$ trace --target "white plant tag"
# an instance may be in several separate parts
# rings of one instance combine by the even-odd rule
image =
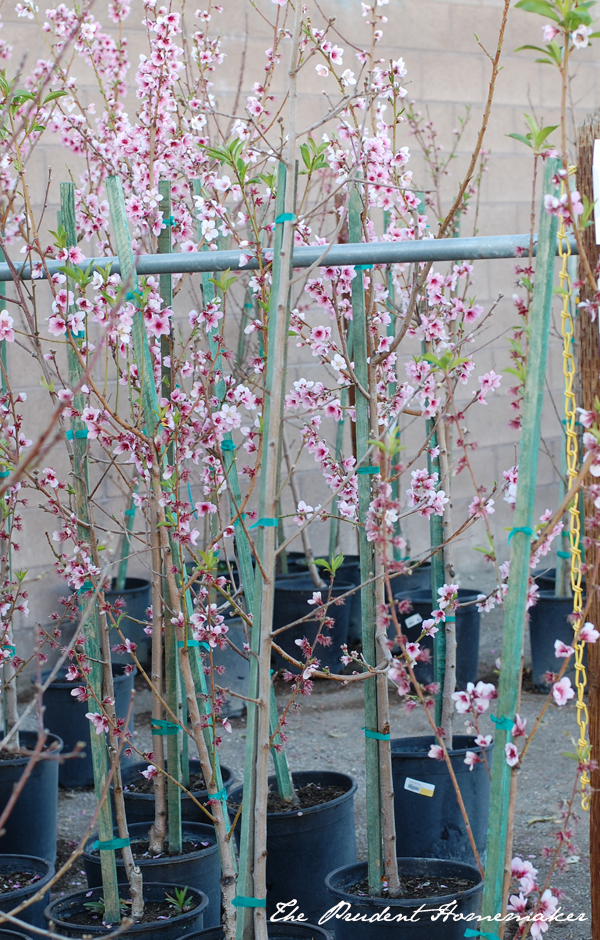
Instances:
[[[405,627],[410,628],[416,626],[421,623],[423,619],[420,614],[416,613],[411,616],[405,620]]]
[[[429,783],[423,782],[407,777],[405,780],[404,789],[417,793],[424,796],[431,797],[434,795],[435,785]]]

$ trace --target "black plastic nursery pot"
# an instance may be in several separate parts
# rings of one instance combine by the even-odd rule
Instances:
[[[248,697],[249,670],[250,662],[228,645],[223,649],[216,647],[212,652],[212,659],[214,667],[225,667],[225,673],[217,678],[217,685],[240,695]],[[247,638],[242,618],[232,618],[225,621],[228,628],[227,638],[241,651]],[[224,717],[239,717],[243,715],[246,707],[244,699],[233,696],[228,697],[220,713]],[[209,675],[207,682],[210,690],[211,686],[211,678]]]
[[[66,680],[67,665],[60,670],[55,681],[50,684],[43,695],[44,721],[49,730],[62,738],[66,753],[72,752],[77,742],[83,742],[86,746],[82,756],[64,761],[59,768],[59,782],[62,787],[71,788],[91,786],[94,782],[90,738],[90,723],[86,716],[89,709],[89,702],[81,702],[71,694],[79,682]],[[116,716],[125,719],[130,706],[134,683],[134,673],[125,676],[122,665],[113,665],[113,674]],[[134,725],[133,708],[128,729],[133,733]],[[47,670],[42,675],[42,681],[46,681],[51,671]],[[123,756],[123,762],[128,763],[127,759]]]
[[[324,883],[328,872],[342,861],[347,865],[356,860],[354,812],[354,796],[357,788],[356,781],[344,774],[320,771],[305,771],[293,773],[294,786],[298,788],[313,783],[319,786],[336,786],[346,792],[332,801],[297,811],[267,814],[267,861],[266,872],[267,894],[267,916],[271,917],[277,910],[277,904],[296,900],[298,911],[304,914],[310,923],[316,923],[331,904]],[[243,798],[243,787],[238,787],[229,794],[230,805],[238,805]],[[276,777],[269,777],[269,788],[277,792]],[[238,823],[235,835],[238,840],[240,827]]]
[[[154,822],[154,793],[141,793],[129,790],[128,787],[141,779],[141,772],[147,769],[149,762],[136,762],[122,768],[122,776],[126,816],[129,823]],[[181,804],[182,820],[188,822],[206,823],[209,819],[189,795],[181,793]],[[234,783],[234,771],[221,764],[221,770],[224,786],[229,793]],[[205,804],[209,798],[208,791],[204,790],[191,790],[196,800]],[[199,760],[190,758],[189,763],[190,776],[201,772],[201,766]],[[169,762],[164,762],[167,770]]]
[[[121,591],[116,591],[116,579],[112,579],[111,588],[103,593],[108,604],[113,605],[118,598],[122,598],[125,603],[124,608],[118,608],[114,618],[123,611],[123,615],[119,622],[119,628],[125,637],[136,644],[136,656],[141,664],[149,663],[151,651],[151,638],[144,631],[144,627],[147,620],[146,611],[151,602],[151,583],[146,579],[127,577],[125,581],[125,588]],[[114,663],[130,663],[133,659],[127,654],[121,654],[113,652],[110,657]],[[116,629],[111,629],[110,634],[111,647],[118,645],[122,642]]]
[[[214,827],[206,824],[185,822],[182,826],[183,841],[198,844],[198,850],[180,855],[168,855],[168,850],[160,857],[136,858],[136,864],[141,868],[144,882],[173,883],[200,889],[207,895],[209,902],[204,914],[204,926],[211,927],[220,924],[221,904],[221,888],[220,884],[221,870],[218,848]],[[95,833],[86,844],[83,854],[83,862],[89,888],[102,886],[100,853],[92,850],[93,843],[99,838]],[[134,853],[136,842],[146,841],[152,823],[148,821],[127,826]],[[124,864],[117,849],[117,876],[119,881],[126,880]],[[115,836],[119,835],[116,827]]]
[[[167,919],[133,925],[127,928],[127,935],[146,940],[176,940],[197,932],[203,928],[204,913],[208,905],[208,899],[202,891],[183,885],[144,882],[144,899],[147,903],[164,901],[166,895],[173,896],[174,889],[188,887],[188,897],[194,897],[197,906],[192,910],[182,914],[174,914]],[[109,929],[101,924],[101,917],[97,925],[81,924],[73,923],[73,919],[85,912],[84,904],[102,899],[103,890],[100,886],[90,890],[81,890],[66,895],[51,902],[44,911],[45,920],[55,931],[63,936],[80,939],[82,935],[96,937],[108,933]],[[128,884],[118,884],[119,898],[126,901],[130,897]]]
[[[475,604],[478,594],[471,589],[459,589],[458,595],[459,604],[474,602],[470,606],[458,608],[456,612],[456,636],[457,642],[456,675],[458,688],[465,688],[468,682],[477,683],[479,646],[480,616]],[[408,641],[418,641],[422,631],[422,621],[431,618],[432,606],[431,593],[429,589],[418,589],[395,594],[396,600],[409,600],[412,606],[410,612],[399,617],[402,630]],[[427,636],[420,640],[420,648],[430,650],[431,662],[416,662],[415,667],[415,676],[420,683],[427,684],[433,682],[433,638]],[[391,626],[388,632],[390,637],[395,637],[395,628]]]
[[[567,645],[572,645],[574,636],[573,626],[568,619],[573,612],[573,598],[556,597],[551,591],[540,591],[537,602],[529,611],[529,624],[532,664],[532,678],[535,686],[541,692],[548,692],[551,686],[544,680],[544,674],[548,672],[558,673],[563,664],[563,660],[555,656],[555,640],[560,640]],[[572,655],[570,667],[565,674],[575,683],[575,661]],[[587,646],[584,651],[584,665],[587,665]]]
[[[333,940],[333,935],[323,928],[307,923],[276,923],[268,925],[268,940]],[[186,940],[224,940],[224,930],[221,926],[203,930],[188,936]]]
[[[26,872],[38,876],[38,880],[33,883],[0,895],[0,911],[9,913],[22,903],[35,895],[49,883],[55,872],[53,865],[45,859],[33,856],[19,855],[0,855],[0,874],[3,876]],[[45,928],[44,910],[51,899],[49,886],[41,898],[24,909],[17,915],[19,919],[35,927]],[[14,934],[7,922],[5,930],[0,930],[0,940],[9,940],[4,934]],[[21,937],[22,933],[16,932],[14,936]],[[30,936],[39,936],[31,932]]]
[[[416,857],[446,859],[475,865],[475,860],[451,778],[445,761],[427,757],[430,747],[438,741],[432,736],[392,739],[391,747],[397,851],[407,858],[411,851]],[[483,748],[475,744],[474,737],[455,734],[449,754],[472,830],[474,841],[482,863],[485,857],[490,796],[490,780],[482,754]],[[471,770],[464,762],[467,751],[475,752],[480,759]],[[493,745],[485,749],[487,761],[491,769]]]
[[[0,940],[28,940],[28,935],[11,930],[5,929],[0,929]]]
[[[410,574],[394,575],[391,580],[393,597],[395,597],[406,592],[428,590],[431,595],[431,562],[424,562],[413,568]],[[406,559],[406,564],[415,564],[410,559]]]
[[[309,575],[276,581],[273,620],[273,630],[275,631],[309,614],[313,615],[317,607],[308,605],[316,589]],[[348,599],[340,605],[331,604],[327,610],[327,615],[335,621],[332,630],[326,629],[321,632],[331,639],[331,645],[325,646],[319,643],[315,649],[315,656],[323,667],[329,667],[332,672],[339,672],[341,668],[340,658],[342,654],[340,647],[348,642],[348,631],[351,606]],[[301,651],[294,641],[305,636],[312,645],[314,641],[320,624],[314,615],[311,619],[295,626],[277,635],[274,640],[285,652],[297,659],[302,659]],[[348,592],[355,585],[341,582],[333,584],[332,597],[338,597]],[[289,668],[289,665],[279,653],[273,653],[273,664],[275,669]],[[328,595],[324,589],[321,593],[324,602]]]
[[[453,861],[417,858],[398,858],[399,877],[448,878],[463,878],[472,880],[473,886],[463,891],[418,900],[362,897],[349,892],[348,888],[367,878],[367,862],[338,868],[326,877],[326,886],[330,896],[329,919],[322,918],[324,925],[334,932],[335,940],[374,940],[381,935],[392,940],[462,940],[470,922],[463,918],[477,914],[480,906],[483,881],[477,868]],[[366,920],[349,920],[355,917],[364,917]],[[472,928],[479,929],[476,920]],[[445,911],[450,911],[450,916],[446,916]]]
[[[51,751],[54,757],[42,758],[36,762],[4,826],[4,834],[0,839],[0,853],[28,855],[45,859],[53,865],[56,859],[59,762],[55,757],[63,749],[63,742],[57,735],[49,734],[46,740],[46,752]],[[28,756],[18,756],[13,759],[0,761],[0,813],[12,796],[14,785],[18,783],[29,761]],[[35,731],[21,731],[19,735],[21,748],[31,751],[36,747],[38,736]]]

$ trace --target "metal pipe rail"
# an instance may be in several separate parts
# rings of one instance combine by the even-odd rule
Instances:
[[[523,252],[528,252],[530,235],[510,235],[438,239],[430,238],[414,241],[338,244],[294,248],[293,267],[299,269],[314,266],[372,265],[434,261],[439,262],[516,258]],[[158,275],[165,274],[257,270],[258,261],[253,258],[240,267],[241,250],[225,250],[188,253],[148,254],[139,256],[135,264],[138,275]],[[86,258],[78,267],[86,271],[91,264],[105,269],[110,263],[112,273],[121,273],[117,257]],[[13,265],[23,280],[31,280],[31,265]],[[13,278],[8,264],[0,263],[0,281],[9,281]],[[56,273],[64,266],[63,262],[49,260],[45,263],[50,274]],[[571,253],[578,254],[575,238],[570,237]],[[267,249],[265,256],[270,257]]]

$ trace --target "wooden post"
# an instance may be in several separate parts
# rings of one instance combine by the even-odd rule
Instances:
[[[582,392],[582,408],[593,410],[596,398],[600,396],[600,332],[598,318],[593,321],[584,307],[579,318],[579,362]],[[590,840],[590,861],[591,935],[594,940],[600,940],[600,769],[591,773],[591,791],[589,824]],[[592,166],[594,142],[600,135],[600,109],[588,116],[578,130],[577,189],[593,203]],[[600,644],[588,644],[588,659],[587,672],[588,690],[589,738],[592,760],[600,761]],[[588,599],[590,603],[587,619],[597,627],[600,622],[600,601],[597,579],[591,584],[592,572],[597,561],[598,549],[593,540],[586,549],[586,586]],[[599,250],[595,243],[595,230],[593,225],[584,230],[582,234],[584,249],[594,271],[599,258]],[[584,286],[580,287],[580,302],[590,299],[593,295],[583,273],[579,274]],[[585,498],[585,519],[598,515],[591,498]],[[587,486],[597,480],[589,475],[585,482]]]
[[[501,674],[499,681],[497,715],[499,719],[507,719],[506,726],[497,726],[493,762],[486,872],[483,900],[483,915],[491,918],[502,913],[505,905],[505,865],[512,849],[513,827],[510,810],[511,793],[516,784],[516,775],[506,761],[505,746],[510,740],[510,731],[517,711],[521,680],[523,639],[529,576],[530,552],[545,376],[552,301],[552,292],[557,233],[557,217],[546,213],[542,200],[534,289],[529,324],[529,343],[528,364],[523,407],[523,422],[519,460],[519,475],[513,529],[510,536],[510,576],[506,602]],[[558,159],[547,159],[542,193],[556,195],[557,190],[552,181],[560,165]],[[492,921],[488,929],[502,937],[504,924]]]

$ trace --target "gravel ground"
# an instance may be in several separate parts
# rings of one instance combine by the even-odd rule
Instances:
[[[358,783],[355,810],[358,852],[359,858],[366,858],[364,738],[360,730],[363,722],[361,687],[352,684],[342,688],[333,683],[317,682],[312,696],[303,700],[301,712],[289,715],[287,752],[292,770],[333,769],[350,774]],[[576,713],[572,702],[564,709],[551,705],[531,746],[523,768],[519,773],[514,853],[530,859],[540,873],[538,881],[542,884],[549,866],[543,855],[544,846],[554,847],[560,800],[572,793],[575,777],[575,762],[559,753],[572,749],[570,740],[577,737]],[[564,912],[584,913],[588,919],[565,927],[552,926],[546,936],[564,940],[589,940],[591,933],[589,918],[589,872],[587,816],[579,810],[581,819],[575,830],[576,853],[570,856],[564,872],[556,872],[551,886],[560,888],[564,894],[561,904]],[[59,838],[64,849],[80,838],[94,810],[95,800],[92,790],[62,791],[59,800]],[[483,622],[480,656],[480,676],[489,679],[500,650],[501,622],[493,611]],[[392,737],[429,734],[429,726],[421,710],[407,713],[397,696],[391,695]],[[232,768],[240,782],[243,768],[245,737],[245,718],[232,719],[232,734],[226,735],[220,749],[222,762]],[[150,750],[150,699],[147,691],[140,691],[136,697],[135,743],[142,750]],[[521,710],[531,728],[545,700],[544,696],[523,690]],[[77,865],[62,890],[73,890],[85,881]],[[482,730],[491,734],[495,728],[484,715]],[[279,693],[278,702],[282,706],[285,700]],[[459,718],[455,731],[461,731]]]

